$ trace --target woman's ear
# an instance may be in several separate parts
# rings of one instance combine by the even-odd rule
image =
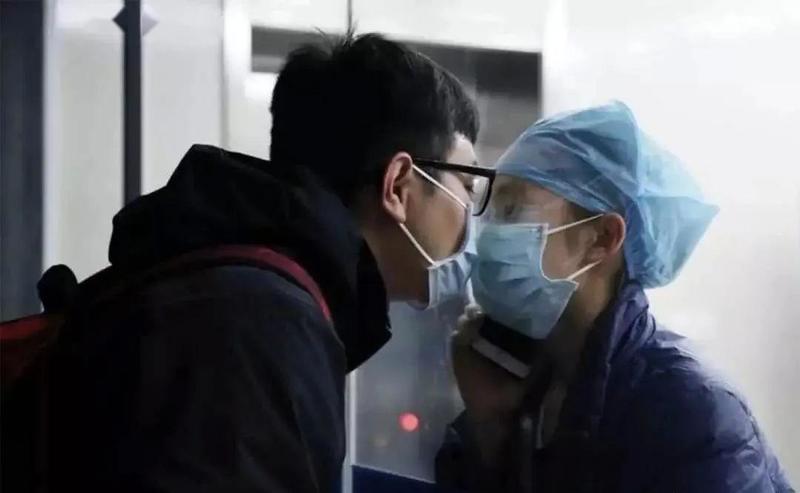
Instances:
[[[587,263],[597,262],[602,261],[616,254],[622,249],[626,235],[626,225],[623,217],[616,213],[610,213],[599,217],[594,225],[595,233],[595,237],[587,255]]]
[[[413,168],[413,161],[408,153],[401,152],[394,155],[387,166],[383,176],[381,194],[381,206],[386,213],[398,223],[405,223],[407,218],[407,213],[410,190],[413,180],[414,171]]]

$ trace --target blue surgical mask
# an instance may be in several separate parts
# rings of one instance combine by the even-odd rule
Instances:
[[[545,339],[553,330],[578,286],[575,279],[599,263],[591,263],[564,279],[549,279],[543,271],[542,260],[548,236],[595,219],[599,215],[550,230],[547,223],[525,224],[510,224],[490,223],[483,226],[477,241],[478,257],[472,279],[473,290],[477,302],[490,318],[533,339]]]
[[[428,269],[429,296],[428,307],[438,306],[447,301],[457,298],[463,298],[466,294],[468,282],[472,272],[472,268],[477,258],[474,231],[474,221],[471,216],[471,206],[467,211],[464,235],[462,243],[456,253],[449,257],[435,262]]]
[[[427,309],[439,306],[443,303],[456,298],[463,298],[467,296],[468,282],[477,256],[474,232],[474,220],[472,216],[472,205],[464,202],[443,185],[415,165],[414,170],[458,203],[465,210],[465,227],[462,241],[458,249],[451,255],[443,259],[435,260],[429,255],[404,224],[400,223],[400,228],[427,263],[428,285],[428,300],[427,304],[411,303],[417,309]]]

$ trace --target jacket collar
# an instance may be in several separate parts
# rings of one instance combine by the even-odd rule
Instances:
[[[575,378],[571,384],[562,408],[559,423],[559,434],[563,431],[584,440],[596,435],[606,404],[606,395],[610,377],[614,368],[624,365],[651,338],[655,331],[655,321],[649,313],[649,302],[641,286],[635,282],[627,281],[621,288],[616,299],[598,318],[593,329],[587,338]]]

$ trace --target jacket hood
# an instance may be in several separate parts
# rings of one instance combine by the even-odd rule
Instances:
[[[194,145],[186,154],[165,187],[132,202],[115,216],[108,258],[113,266],[124,270],[147,268],[181,254],[208,247],[235,244],[261,244],[284,251],[296,259],[319,284],[331,308],[336,330],[346,349],[349,369],[353,369],[377,351],[390,338],[386,291],[375,261],[348,209],[311,171],[304,167],[279,164],[209,146]]]

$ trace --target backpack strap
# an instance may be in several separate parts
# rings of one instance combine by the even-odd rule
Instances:
[[[311,295],[321,310],[328,323],[333,323],[332,315],[324,295],[316,282],[306,270],[292,258],[269,247],[258,245],[223,245],[190,252],[175,257],[133,276],[122,275],[122,281],[111,282],[110,290],[108,284],[108,277],[115,277],[110,272],[102,271],[97,275],[98,281],[91,279],[86,281],[89,293],[88,306],[110,300],[161,279],[206,268],[220,266],[247,265],[275,272],[295,283]],[[90,293],[102,293],[98,297]]]
[[[293,281],[311,295],[321,310],[325,318],[329,323],[333,323],[332,315],[328,304],[318,284],[304,268],[290,257],[267,247],[255,245],[226,245],[188,253],[166,263],[162,269],[156,268],[155,276],[160,277],[174,270],[192,270],[206,266],[227,265],[248,265],[274,271]]]
[[[292,281],[311,295],[319,307],[328,323],[333,324],[332,314],[320,287],[306,270],[292,258],[268,247],[257,245],[225,245],[191,252],[176,257],[134,276],[123,275],[121,281],[111,269],[103,270],[84,283],[92,287],[87,291],[103,293],[97,296],[90,294],[89,305],[111,299],[165,277],[208,267],[228,265],[247,265],[273,271]],[[66,317],[66,313],[44,313],[0,323],[0,346],[2,353],[0,360],[0,383],[5,385],[16,381],[56,339]]]

